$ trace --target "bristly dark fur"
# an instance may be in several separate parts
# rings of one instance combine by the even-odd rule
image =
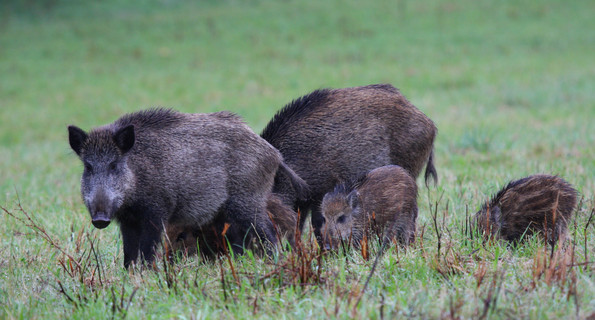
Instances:
[[[537,232],[553,246],[558,240],[560,236],[564,237],[569,222],[576,205],[577,192],[569,183],[558,176],[543,174],[538,174],[511,181],[490,199],[482,204],[482,208],[475,215],[474,220],[481,232],[488,236],[492,236],[509,241],[518,242],[526,235],[530,235]]]
[[[379,89],[384,90],[393,93],[401,95],[400,91],[395,87],[393,85],[389,84],[385,83],[387,84],[374,84],[366,86],[364,87],[367,88]]]
[[[274,137],[278,137],[283,135],[283,131],[287,126],[284,124],[295,122],[297,123],[300,118],[304,118],[312,111],[316,109],[313,105],[318,105],[326,103],[332,89],[326,88],[322,88],[294,100],[279,110],[263,130],[260,136],[271,143],[274,143]],[[401,95],[399,90],[390,84],[376,84],[366,86],[363,88],[378,89]],[[435,169],[433,175],[435,180],[437,179]]]
[[[487,209],[488,205],[491,207],[497,206],[500,201],[500,200],[505,193],[509,190],[514,187],[522,184],[526,182],[530,177],[527,177],[512,181],[511,181],[503,188],[500,189],[499,192],[490,199],[489,202],[484,203],[481,209],[483,210]]]
[[[117,129],[131,124],[134,125],[136,130],[143,129],[156,129],[165,128],[174,125],[183,119],[182,115],[174,110],[169,108],[153,108],[149,109],[127,114],[118,119],[114,124]]]
[[[327,101],[331,89],[318,89],[309,94],[294,100],[278,111],[272,119],[263,130],[260,136],[272,144],[274,144],[274,138],[277,137],[283,136],[287,126],[284,124],[295,122],[297,123],[299,118],[304,118],[314,110],[317,109],[311,106],[323,104]]]

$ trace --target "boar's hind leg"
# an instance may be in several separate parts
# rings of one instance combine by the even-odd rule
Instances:
[[[298,202],[293,208],[296,213],[299,213],[299,228],[300,232],[302,232],[310,212],[310,204],[307,202]]]
[[[397,219],[391,222],[385,232],[383,241],[385,244],[385,246],[390,246],[393,240],[397,240],[401,246],[407,246],[411,244],[415,241],[416,225],[415,218],[417,215],[417,208],[415,208],[410,216],[399,214],[394,215]]]
[[[247,234],[250,230],[254,230],[260,241],[267,247],[266,250],[270,252],[269,246],[274,246],[277,242],[275,229],[266,212],[265,204],[254,205],[250,206],[237,203],[238,202],[230,201],[226,204],[226,211],[228,219],[231,224],[236,224],[239,228],[247,236],[241,238],[249,240],[253,238]],[[244,241],[243,246],[247,245],[246,241]]]
[[[317,200],[315,204],[311,206],[311,221],[315,236],[318,242],[318,244],[323,245],[324,241],[323,243],[322,229],[325,224],[325,219],[321,212],[321,200]]]

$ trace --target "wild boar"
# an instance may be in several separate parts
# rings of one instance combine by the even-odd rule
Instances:
[[[476,226],[485,236],[516,242],[536,232],[542,236],[552,245],[556,243],[558,239],[566,234],[567,226],[577,203],[577,192],[568,182],[557,176],[538,174],[510,182],[488,201],[484,203],[473,219]]]
[[[437,130],[433,122],[412,104],[394,87],[388,84],[379,84],[353,88],[317,90],[290,103],[278,112],[262,131],[261,136],[281,152],[285,161],[310,187],[310,197],[305,201],[300,201],[287,178],[277,176],[273,191],[280,195],[284,202],[301,213],[300,228],[302,228],[308,212],[312,209],[312,224],[317,237],[320,242],[320,229],[324,223],[319,209],[323,196],[341,181],[351,181],[375,168],[392,164],[401,166],[416,179],[426,163],[425,178],[427,184],[430,176],[437,182],[437,175],[433,162],[433,145]]]
[[[324,196],[321,207],[321,212],[325,222],[322,231],[325,247],[331,249],[343,242],[351,241],[357,246],[365,235],[377,235],[387,242],[396,239],[401,245],[407,245],[415,240],[416,222],[418,213],[417,200],[417,186],[414,179],[403,167],[393,165],[376,168],[353,183],[343,183],[336,186],[333,190]]]
[[[75,126],[68,126],[70,146],[85,165],[81,181],[81,191],[84,202],[91,216],[93,225],[98,228],[106,228],[113,219],[119,223],[122,235],[125,267],[136,261],[140,251],[142,258],[150,263],[154,258],[156,245],[160,240],[164,225],[172,224],[192,225],[198,227],[210,224],[219,212],[224,211],[228,219],[244,232],[249,232],[273,246],[276,242],[275,228],[266,214],[266,202],[277,172],[293,183],[303,181],[283,163],[281,154],[267,142],[256,134],[237,116],[229,112],[220,112],[208,114],[186,114],[167,109],[151,109],[125,115],[113,123],[95,129],[88,133]]]

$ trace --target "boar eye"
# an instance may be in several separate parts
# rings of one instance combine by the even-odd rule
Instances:
[[[86,162],[85,161],[84,166],[85,169],[88,173],[92,173],[93,169],[92,165]]]
[[[109,170],[111,171],[115,171],[117,167],[117,163],[114,161],[115,162],[111,162],[109,166]]]
[[[341,215],[338,219],[337,217],[337,223],[344,223],[346,219],[346,216],[345,215]]]

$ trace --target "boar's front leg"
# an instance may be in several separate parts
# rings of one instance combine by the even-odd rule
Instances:
[[[140,244],[141,230],[141,226],[137,224],[128,222],[126,223],[122,222],[120,226],[123,241],[124,261],[124,266],[127,270],[131,264],[131,263],[136,262],[138,255]]]
[[[140,239],[140,251],[142,259],[148,264],[152,263],[155,257],[155,251],[156,247],[160,241],[163,228],[163,224],[161,219],[155,218],[147,218],[143,224],[143,228]]]
[[[155,254],[155,247],[159,242],[163,228],[161,220],[158,216],[146,215],[138,220],[134,220],[122,221],[120,225],[123,240],[124,262],[125,268],[128,268],[132,263],[136,262],[140,251],[142,259],[149,263],[153,261]]]

